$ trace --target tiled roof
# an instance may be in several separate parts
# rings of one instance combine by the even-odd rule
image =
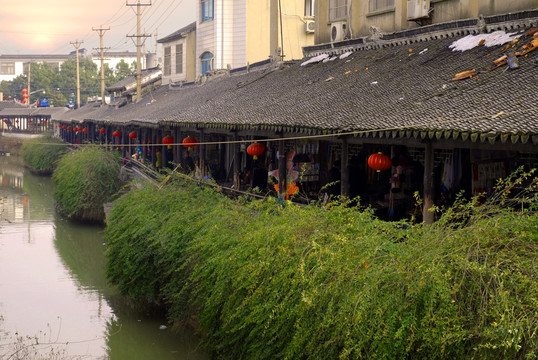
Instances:
[[[136,74],[132,74],[118,82],[106,88],[106,90],[110,92],[119,91],[123,91],[127,90],[134,85],[136,87]],[[142,86],[150,84],[160,79],[162,72],[159,68],[155,68],[145,69],[141,71],[141,78]]]
[[[57,55],[45,54],[41,55],[37,54],[4,54],[0,56],[0,61],[6,60],[17,61],[33,60],[34,61],[64,61],[70,58],[70,55],[56,54]]]
[[[1,111],[8,108],[23,108],[27,107],[25,105],[18,102],[12,101],[0,101],[0,111]]]
[[[164,43],[184,37],[189,33],[195,31],[196,29],[196,22],[194,22],[178,30],[173,33],[162,38],[157,41],[159,43]]]
[[[144,123],[196,124],[208,127],[229,127],[297,131],[330,132],[368,131],[430,132],[438,136],[455,137],[462,133],[475,133],[493,137],[502,134],[519,134],[523,140],[531,137],[538,142],[538,108],[536,101],[538,82],[537,50],[519,58],[520,68],[510,70],[507,65],[492,71],[493,61],[503,54],[502,45],[488,48],[481,45],[465,52],[453,51],[449,47],[458,37],[353,52],[346,58],[337,57],[332,61],[301,66],[301,62],[288,63],[280,68],[274,67],[231,76],[224,76],[204,84],[172,90],[165,86],[148,95],[139,104],[130,104],[117,109],[103,108],[79,115],[72,111],[72,120],[92,120],[119,123],[139,122]],[[451,81],[455,74],[472,69],[477,69],[477,75],[463,80]],[[529,40],[527,36],[519,41],[518,48]]]
[[[63,107],[49,107],[29,108],[24,105],[20,107],[16,107],[6,108],[0,109],[0,117],[5,116],[52,116],[56,117],[58,115],[67,111],[67,108]]]

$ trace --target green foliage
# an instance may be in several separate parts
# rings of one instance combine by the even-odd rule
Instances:
[[[59,160],[67,151],[66,144],[62,141],[51,136],[44,136],[46,137],[41,137],[30,140],[24,143],[22,149],[22,154],[25,164],[33,172],[39,174],[48,175],[52,174]]]
[[[499,196],[486,203],[461,201],[434,225],[414,225],[407,223],[390,223],[377,220],[370,211],[332,203],[329,208],[281,205],[270,199],[241,205],[212,190],[185,183],[171,183],[159,189],[151,187],[131,191],[118,200],[104,234],[108,245],[107,276],[126,294],[137,300],[163,304],[168,308],[170,320],[175,323],[197,322],[205,343],[215,359],[493,359],[535,358],[538,351],[538,217],[536,213],[537,198],[527,191],[526,206],[517,211],[504,206],[521,182],[508,181],[500,185]],[[536,183],[527,183],[527,189],[536,190]]]
[[[66,155],[62,158],[53,174],[53,181],[55,185],[54,196],[57,202],[57,207],[60,213],[68,218],[88,222],[95,222],[100,223],[104,221],[104,213],[103,204],[109,200],[120,188],[120,164],[119,156],[114,152],[106,151],[102,148],[88,146],[82,149]]]

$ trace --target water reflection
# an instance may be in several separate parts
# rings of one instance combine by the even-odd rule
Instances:
[[[28,173],[12,158],[0,157],[0,213],[0,320],[0,358],[8,357],[13,346],[14,334],[36,337],[43,346],[36,349],[46,353],[52,348],[65,353],[60,359],[72,358],[121,360],[126,359],[206,359],[205,355],[197,350],[197,340],[191,333],[176,334],[167,329],[161,330],[164,320],[154,315],[134,311],[125,300],[106,281],[104,273],[105,265],[104,249],[102,236],[103,228],[69,222],[55,215],[52,193],[52,184],[49,178],[36,177]],[[1,335],[6,331],[10,336]]]

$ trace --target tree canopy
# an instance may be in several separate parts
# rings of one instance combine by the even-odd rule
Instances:
[[[56,106],[65,106],[70,98],[76,94],[76,59],[72,58],[62,63],[60,68],[56,68],[47,63],[32,63],[31,70],[31,84],[30,88],[31,92],[38,90],[43,89],[44,93],[40,91],[31,95],[31,100],[33,103],[45,97],[49,98],[49,104]],[[88,97],[96,96],[100,96],[101,87],[100,84],[100,71],[98,66],[89,58],[80,58],[79,63],[81,103],[84,103]],[[9,97],[20,100],[22,97],[22,90],[28,87],[27,75],[25,74],[17,77],[11,81],[2,81],[0,84],[0,91],[4,92],[4,97]],[[113,70],[105,63],[105,85],[109,86],[121,80],[132,73],[134,63],[130,65],[123,60]]]

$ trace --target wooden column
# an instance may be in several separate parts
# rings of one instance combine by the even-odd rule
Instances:
[[[425,224],[429,224],[433,223],[434,217],[433,213],[428,210],[432,208],[434,201],[433,203],[434,188],[434,153],[432,143],[428,142],[425,147],[424,164],[424,186],[423,195],[424,199],[423,208],[423,221]]]
[[[202,177],[206,175],[205,173],[206,155],[206,145],[202,144],[201,144],[199,150],[199,163],[200,173]],[[204,130],[202,128],[200,131],[200,144],[205,142]]]
[[[286,159],[285,144],[283,140],[279,141],[278,152],[278,160],[279,190],[279,198],[285,199],[287,192],[287,178]]]
[[[234,143],[233,145],[234,157],[234,162],[233,183],[234,189],[239,190],[240,190],[240,183],[241,185],[240,176],[240,163],[241,159],[240,144],[238,143]],[[237,133],[235,133],[234,137],[234,141],[238,141],[239,137]]]
[[[156,151],[157,147],[155,146],[157,137],[156,131],[157,130],[152,128],[150,138],[151,136],[151,143],[150,150],[152,165],[155,169],[156,167]]]
[[[348,145],[348,141],[347,137],[343,137],[342,142],[342,148],[341,171],[341,196],[344,197],[349,198],[349,162]]]

